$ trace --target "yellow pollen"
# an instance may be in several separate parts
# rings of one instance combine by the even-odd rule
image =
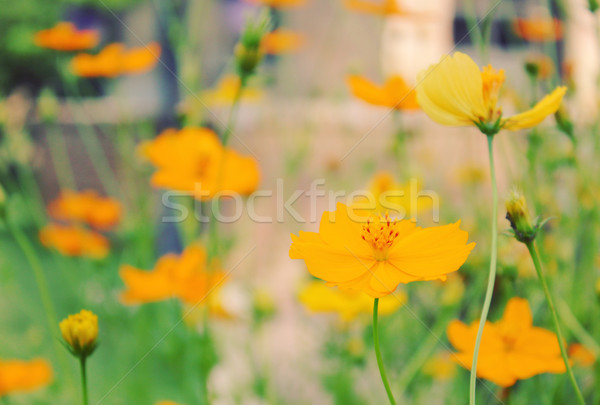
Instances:
[[[374,257],[379,261],[383,261],[387,259],[387,255],[389,248],[393,245],[394,241],[399,234],[397,227],[398,223],[396,220],[392,220],[386,212],[385,216],[378,217],[374,216],[370,217],[365,225],[363,225],[362,239],[366,241],[374,250]]]
[[[483,98],[488,111],[488,117],[486,117],[486,122],[492,122],[497,120],[502,115],[502,111],[497,106],[500,90],[505,80],[505,73],[503,69],[495,70],[490,64],[482,69],[481,75],[483,86]]]

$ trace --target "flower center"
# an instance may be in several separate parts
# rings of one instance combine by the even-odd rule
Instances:
[[[488,123],[497,121],[502,116],[502,110],[497,106],[500,90],[505,80],[505,74],[503,69],[495,70],[490,64],[482,69],[481,75],[483,84],[483,95],[484,101],[489,115],[485,118]]]
[[[386,212],[385,216],[371,216],[363,227],[362,238],[373,248],[375,260],[382,261],[386,260],[389,248],[393,245],[394,241],[399,234],[397,221],[391,219]]]

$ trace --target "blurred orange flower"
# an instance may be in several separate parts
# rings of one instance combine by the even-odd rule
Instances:
[[[209,105],[231,106],[236,98],[241,82],[239,75],[225,75],[220,79],[215,88],[206,90],[201,93],[200,98],[203,102]],[[253,101],[261,98],[262,94],[258,89],[246,86],[245,86],[242,94],[241,99],[245,101]],[[193,105],[196,107],[202,107],[200,106]]]
[[[596,357],[593,352],[583,345],[578,343],[574,343],[569,346],[568,351],[569,357],[571,361],[578,365],[582,367],[589,367],[593,365],[596,361]]]
[[[88,190],[77,192],[70,190],[63,190],[58,198],[48,205],[48,211],[50,216],[57,220],[84,223],[99,229],[108,229],[113,227],[120,221],[122,210],[122,206],[117,200],[107,197],[102,197],[94,190]]]
[[[398,0],[379,0],[375,1],[367,0],[345,0],[344,3],[347,8],[354,11],[371,14],[382,15],[394,15],[392,14],[401,15],[406,14],[406,12],[400,8]]]
[[[153,140],[143,145],[141,151],[158,170],[154,174],[151,179],[151,185],[158,187],[189,192],[199,200],[206,200],[212,198],[217,192],[228,193],[235,193],[245,195],[250,194],[257,188],[259,181],[259,175],[258,164],[254,158],[240,155],[232,149],[223,146],[215,133],[209,129],[203,128],[188,127],[180,130],[170,129],[166,130]]]
[[[261,41],[261,51],[266,54],[277,54],[290,53],[299,49],[304,45],[305,39],[302,34],[289,30],[279,28],[264,35]]]
[[[95,30],[88,29],[84,30],[78,30],[74,24],[70,22],[61,22],[52,28],[39,31],[35,34],[34,43],[38,46],[60,51],[73,51],[89,49],[95,47],[99,42],[100,38],[99,33]]]
[[[308,0],[244,0],[248,3],[256,5],[265,6],[276,8],[285,8],[301,6],[305,4]]]
[[[347,82],[353,95],[371,104],[399,110],[414,110],[419,109],[415,90],[410,87],[400,76],[392,76],[381,86],[377,85],[365,78],[360,76],[352,75],[347,77]]]
[[[196,244],[188,247],[179,255],[173,254],[168,254],[161,257],[152,271],[141,270],[128,265],[123,265],[120,270],[120,275],[126,286],[126,290],[120,295],[123,302],[130,305],[161,301],[175,297],[187,304],[196,304],[208,299],[206,303],[210,305],[213,299],[219,295],[215,292],[224,281],[226,277],[225,272],[221,270],[217,260],[208,261],[206,250],[201,246]]]
[[[9,394],[20,392],[30,391],[48,385],[52,379],[52,370],[50,364],[46,361],[42,359],[36,359],[31,361],[13,360],[0,360],[0,398]]]
[[[531,42],[539,42],[556,41],[562,39],[563,35],[563,27],[562,23],[559,19],[541,18],[538,17],[529,19],[517,18],[514,22],[514,30],[519,37]]]
[[[459,228],[460,221],[453,224],[423,229],[415,225],[413,221],[392,219],[388,216],[378,216],[351,218],[352,209],[338,202],[335,213],[325,212],[322,217],[318,233],[300,231],[299,236],[292,235],[292,243],[289,254],[292,259],[303,259],[311,275],[327,281],[327,286],[338,286],[343,290],[358,290],[377,298],[393,293],[399,284],[425,280],[446,279],[446,275],[457,270],[466,260],[475,243],[466,244],[469,234]]]
[[[347,322],[352,320],[361,315],[367,314],[371,314],[373,309],[373,298],[372,298],[360,291],[342,291],[330,288],[321,282],[313,281],[301,290],[299,297],[300,302],[309,310],[313,312],[332,313],[337,313],[342,321]],[[387,296],[382,298],[379,303],[379,315],[386,315],[394,312],[406,302],[406,295],[403,293],[399,293],[394,296]]]
[[[105,257],[109,251],[109,244],[107,239],[100,234],[75,225],[70,226],[66,226],[55,224],[49,224],[40,231],[39,236],[41,242],[44,246],[53,248],[62,254],[68,256],[82,256],[100,259]]]
[[[496,323],[486,322],[481,343],[477,373],[479,377],[489,380],[502,387],[512,386],[519,379],[526,379],[542,373],[565,373],[565,366],[561,356],[558,341],[556,334],[545,329],[533,326],[532,314],[527,300],[516,297],[509,300],[502,319]],[[459,352],[455,354],[456,361],[465,368],[470,370],[478,328],[478,321],[472,323],[468,326],[458,320],[454,320],[449,325],[447,331],[449,341]]]
[[[429,359],[423,366],[423,373],[432,377],[439,380],[446,380],[450,379],[454,377],[456,373],[456,363],[452,359],[453,354],[448,352],[439,352]]]
[[[128,51],[122,43],[113,43],[106,46],[97,55],[85,54],[79,54],[74,57],[71,63],[71,67],[74,74],[83,77],[113,77],[125,74],[139,74],[151,70],[157,63],[161,53],[161,48],[159,44],[154,41],[142,47],[133,48]]]

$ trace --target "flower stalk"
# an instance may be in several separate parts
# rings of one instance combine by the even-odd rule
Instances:
[[[483,306],[475,344],[472,363],[470,377],[470,405],[475,405],[476,401],[475,396],[476,392],[477,366],[479,350],[481,343],[484,326],[488,316],[494,288],[496,276],[497,252],[497,237],[498,195],[493,150],[493,141],[494,135],[487,135],[490,170],[492,190],[492,199],[491,248],[491,254],[488,279],[487,288]]]
[[[80,360],[81,375],[82,395],[82,401],[83,405],[88,405],[88,395],[87,382],[86,361],[86,357],[81,355]]]
[[[379,298],[374,298],[373,317],[373,333],[374,345],[378,367],[380,372],[381,378],[387,394],[389,401],[391,405],[396,405],[396,403],[388,381],[387,374],[383,362],[381,354],[379,339],[378,316],[378,310]]]

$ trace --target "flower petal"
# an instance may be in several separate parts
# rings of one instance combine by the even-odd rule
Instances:
[[[555,113],[558,109],[567,90],[567,87],[562,86],[556,88],[553,92],[546,96],[531,109],[522,113],[513,116],[507,119],[503,127],[504,129],[513,130],[513,131],[517,130],[530,128],[539,124],[548,116]]]

